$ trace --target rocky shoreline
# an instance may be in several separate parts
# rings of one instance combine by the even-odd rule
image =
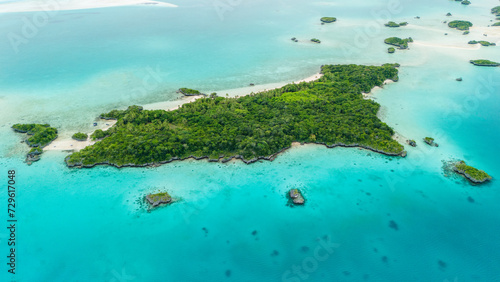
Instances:
[[[287,194],[289,201],[288,205],[293,206],[297,206],[304,205],[305,203],[305,199],[299,189],[291,189]]]
[[[213,159],[208,156],[196,157],[192,155],[184,158],[174,157],[169,160],[157,162],[158,163],[135,164],[131,163],[122,165],[118,165],[113,163],[107,162],[96,163],[89,165],[83,165],[82,163],[68,164],[69,155],[65,158],[65,162],[69,168],[92,168],[99,165],[107,165],[112,166],[117,168],[136,167],[157,167],[164,164],[170,163],[174,161],[182,161],[190,159],[201,160],[208,159],[209,162],[217,162],[226,163],[234,159],[236,160],[240,160],[246,164],[251,164],[261,160],[272,161],[280,154],[291,148],[291,146],[282,149],[276,153],[266,157],[264,156],[258,157],[248,160],[244,159],[244,157],[240,155],[233,156],[226,158],[221,157],[217,159]],[[345,144],[341,143],[330,145],[326,145],[325,143],[321,143],[301,143],[301,145],[308,144],[319,145],[323,145],[328,148],[342,147],[347,148],[359,148],[369,150],[383,155],[395,157],[399,156],[403,158],[407,156],[407,152],[403,151],[398,153],[392,153],[386,152],[366,146],[357,144]]]

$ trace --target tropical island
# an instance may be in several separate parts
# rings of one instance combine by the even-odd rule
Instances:
[[[318,39],[316,38],[314,38],[310,40],[312,41],[310,42],[318,43],[318,44],[322,42]]]
[[[462,4],[465,5],[469,5],[472,3],[468,0],[464,0],[460,3]]]
[[[493,178],[490,176],[485,172],[477,169],[468,165],[463,161],[460,161],[453,164],[453,171],[463,176],[471,182],[475,184],[480,184],[491,180]]]
[[[79,141],[86,141],[88,139],[88,135],[84,133],[78,132],[79,133],[75,133],[72,137],[72,139]]]
[[[398,37],[391,37],[384,40],[385,45],[386,44],[396,46],[400,48],[398,49],[407,49],[408,47],[408,43],[414,42],[412,41],[414,40],[410,37],[406,39],[402,39]]]
[[[500,66],[500,63],[495,62],[488,60],[481,59],[479,60],[470,60],[470,63],[477,66],[497,67]]]
[[[334,17],[323,17],[320,19],[322,23],[332,23],[337,21],[338,20]]]
[[[451,28],[455,28],[459,30],[470,30],[468,29],[474,25],[471,22],[467,21],[456,20],[448,23],[448,26]]]
[[[138,106],[131,106],[125,110],[114,110],[100,117],[116,119],[118,123],[97,137],[100,141],[68,156],[65,161],[69,167],[92,167],[99,164],[119,167],[156,165],[189,158],[226,162],[237,158],[248,164],[261,160],[272,160],[281,152],[291,147],[292,142],[321,144],[331,148],[339,146],[346,147],[360,147],[390,156],[407,156],[403,146],[393,139],[394,131],[376,116],[380,106],[372,100],[363,99],[362,93],[370,92],[375,86],[382,86],[386,80],[398,81],[398,64],[386,64],[382,66],[343,65],[324,65],[321,70],[323,76],[317,80],[298,84],[290,84],[280,88],[237,98],[207,97],[182,105],[179,109],[171,111],[159,110],[144,110]]]
[[[15,132],[21,133],[25,133],[30,137],[24,141],[28,146],[32,147],[26,158],[26,162],[29,164],[36,161],[40,160],[40,157],[43,152],[43,148],[48,145],[57,138],[58,134],[57,129],[52,127],[48,124],[14,124],[12,127]]]
[[[395,53],[395,48],[391,47],[388,48],[388,53],[393,54],[391,53]]]
[[[473,45],[476,44],[481,44],[481,45],[486,47],[491,46],[496,46],[496,43],[492,43],[487,41],[480,41],[472,40],[467,43]]]
[[[399,24],[393,21],[390,21],[384,25],[387,27],[395,28],[408,25],[408,22],[403,22],[399,23]]]

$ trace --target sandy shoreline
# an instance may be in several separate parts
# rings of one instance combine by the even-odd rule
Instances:
[[[294,83],[297,84],[303,82],[310,82],[318,79],[322,77],[322,73],[317,73],[304,79],[296,81],[288,82],[282,82],[259,85],[254,86],[231,89],[216,91],[207,91],[207,93],[217,92],[219,96],[224,97],[227,92],[229,97],[240,97],[252,94],[253,93],[258,93],[280,88],[286,85]],[[144,109],[151,110],[166,110],[168,111],[177,109],[184,104],[192,102],[204,96],[185,96],[180,99],[172,101],[167,101],[148,104],[142,105]]]
[[[63,138],[59,137],[44,148],[44,151],[62,151],[71,150],[78,151],[90,145],[92,145],[96,142],[90,139],[90,135],[93,131],[91,132],[86,132],[89,134],[89,138],[85,141],[79,141],[75,140],[70,137]],[[116,124],[116,120],[106,120],[104,124],[99,125],[95,127],[95,130],[100,129],[105,131],[112,127],[112,126]]]
[[[415,40],[412,44],[420,46],[430,47],[445,48],[455,49],[470,50],[475,50],[480,49],[481,46],[478,44],[470,45],[467,47],[463,47],[451,45],[437,44],[433,44]]]
[[[67,10],[76,10],[100,8],[139,5],[161,7],[179,7],[173,4],[163,2],[144,0],[81,0],[83,1],[75,0],[71,1],[51,0],[30,0],[32,1],[11,2],[0,4],[0,13],[32,12],[42,11],[45,13]]]

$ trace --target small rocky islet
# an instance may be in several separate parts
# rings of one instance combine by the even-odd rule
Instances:
[[[287,194],[287,199],[288,197],[289,201],[288,205],[293,206],[297,206],[304,205],[305,203],[305,199],[299,189],[293,188],[295,189],[290,189]]]
[[[144,201],[146,202],[148,206],[148,210],[154,209],[163,206],[167,205],[172,203],[173,201],[172,197],[167,193],[169,192],[158,192],[160,193],[155,193],[149,194],[144,197]]]
[[[423,140],[424,142],[430,146],[437,147],[439,147],[439,144],[434,142],[435,141],[434,138],[430,137],[425,137]]]

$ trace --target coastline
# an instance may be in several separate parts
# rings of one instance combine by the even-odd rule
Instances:
[[[167,7],[178,7],[177,5],[164,2],[145,0],[147,1],[135,0],[98,0],[76,1],[67,2],[51,1],[41,1],[31,0],[33,1],[21,2],[12,2],[0,4],[0,13],[36,12],[53,12],[69,10],[78,10],[102,8],[139,5],[144,6]]]
[[[363,149],[391,157],[406,157],[407,154],[406,149],[399,153],[392,153],[386,152],[363,145],[357,144],[347,144],[339,143],[331,145],[327,145],[324,143],[308,143],[292,142],[291,146],[283,148],[279,151],[267,157],[262,156],[248,160],[244,159],[242,155],[237,155],[226,158],[221,157],[217,159],[212,159],[208,156],[196,157],[191,155],[191,156],[183,158],[174,157],[169,160],[163,161],[156,163],[136,164],[128,163],[130,164],[118,165],[113,163],[107,162],[95,163],[91,165],[75,164],[68,164],[67,161],[69,157],[68,155],[64,161],[69,168],[91,168],[102,165],[109,165],[117,168],[138,167],[156,167],[176,161],[183,161],[191,159],[194,160],[206,160],[209,162],[215,162],[226,163],[235,160],[239,160],[248,165],[262,160],[273,161],[281,154],[292,148],[307,145],[322,145],[329,149],[337,147],[350,148],[356,148]]]

